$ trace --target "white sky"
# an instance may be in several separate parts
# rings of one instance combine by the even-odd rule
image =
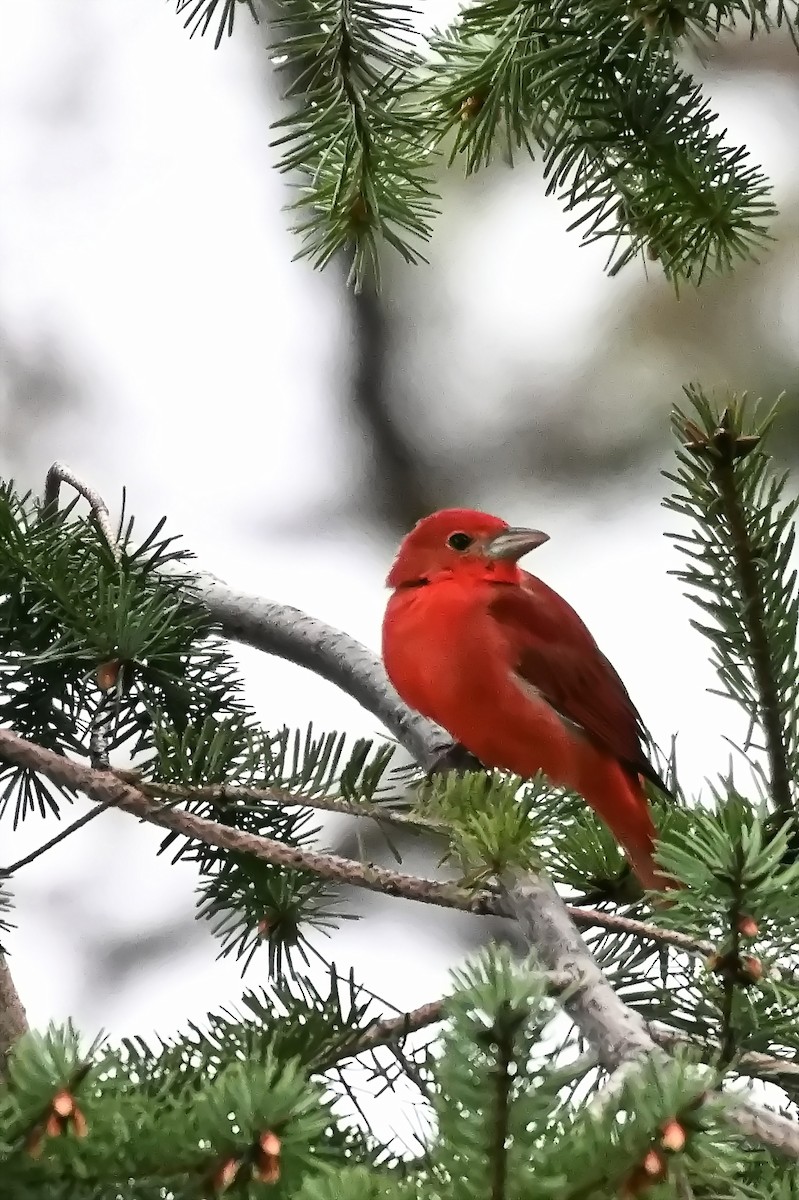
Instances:
[[[355,524],[318,536],[304,514],[346,496],[357,451],[334,386],[347,352],[336,280],[289,261],[295,248],[280,207],[287,197],[276,172],[255,48],[241,35],[214,53],[209,39],[190,41],[171,5],[152,0],[1,0],[0,103],[5,125],[0,143],[0,300],[4,322],[23,340],[49,329],[67,349],[82,389],[84,408],[68,421],[39,427],[34,414],[23,461],[12,464],[28,486],[40,487],[52,459],[66,459],[114,503],[124,483],[143,530],[165,512],[207,568],[237,585],[304,608],[377,647],[385,594],[381,584],[394,549]],[[98,943],[158,924],[163,914],[193,909],[192,877],[151,856],[158,838],[126,817],[110,814],[20,875],[12,966],[34,1023],[71,1014],[87,1032],[167,1032],[237,999],[242,989],[235,963],[217,963],[202,930],[180,959],[136,972],[121,994],[110,995],[93,966]],[[659,508],[660,482],[654,477],[649,490],[622,502],[576,495],[570,503],[531,484],[528,492],[462,500],[496,504],[506,517],[544,527],[553,537],[534,567],[575,605],[620,671],[655,734],[664,743],[678,729],[686,778],[692,787],[725,763],[728,714],[703,689],[713,681],[677,583],[664,574],[676,562],[661,532],[673,524]],[[555,202],[531,197],[531,180],[521,173],[501,193],[460,195],[434,249],[432,273],[442,272],[454,343],[441,348],[463,366],[462,430],[480,426],[481,375],[496,358],[525,363],[540,376],[564,377],[623,318],[634,276],[608,282],[601,274],[602,254],[579,250]],[[450,961],[446,924],[393,902],[335,935],[335,960],[402,1006],[420,1003],[441,991]],[[246,651],[242,656],[251,699],[266,726],[315,724],[363,734],[375,733],[375,721],[328,685],[294,668]],[[750,140],[781,188],[794,189],[797,170],[773,121],[782,96],[745,81],[742,91],[722,99],[735,136]],[[32,820],[10,842],[7,824],[3,858],[16,857],[55,831]],[[288,539],[278,532],[284,517],[297,515],[299,530]],[[427,420],[446,420],[447,410],[431,407]],[[257,987],[265,959],[246,978]]]

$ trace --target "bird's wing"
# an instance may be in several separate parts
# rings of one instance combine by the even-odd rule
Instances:
[[[586,626],[566,601],[540,580],[525,573],[523,585],[496,584],[492,589],[491,615],[501,626],[516,662],[515,668],[520,677],[535,688],[557,712],[580,727],[593,742],[615,757],[632,772],[645,776],[665,791],[665,786],[652,766],[644,749],[645,733],[641,718],[613,666],[601,652]]]

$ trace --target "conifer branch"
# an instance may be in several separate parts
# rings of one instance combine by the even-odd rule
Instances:
[[[269,838],[235,829],[155,801],[114,774],[96,770],[72,761],[6,730],[0,730],[0,757],[41,774],[57,785],[81,790],[94,801],[132,814],[149,823],[165,828],[210,846],[237,851],[274,864],[311,873],[324,879],[389,895],[482,915],[503,915],[497,894],[490,891],[472,892],[455,884],[424,879],[334,855],[300,848]]]
[[[782,824],[796,817],[792,788],[797,750],[792,715],[799,692],[799,661],[794,636],[799,608],[795,574],[790,566],[798,501],[784,499],[786,476],[776,476],[758,446],[769,428],[775,410],[761,419],[757,417],[758,404],[749,404],[746,397],[731,396],[721,410],[695,386],[684,388],[698,419],[675,407],[672,420],[680,444],[677,454],[679,471],[663,473],[677,488],[663,506],[692,521],[692,533],[671,535],[686,556],[686,564],[675,573],[690,587],[689,597],[712,618],[712,625],[694,623],[713,645],[715,665],[726,691],[763,730],[772,805]]]
[[[791,779],[785,744],[778,683],[774,675],[771,648],[766,628],[762,589],[759,575],[758,554],[763,554],[752,545],[739,495],[735,464],[740,456],[739,439],[731,429],[729,408],[725,408],[721,416],[718,429],[710,445],[718,454],[712,461],[711,471],[720,499],[723,513],[731,535],[731,548],[737,571],[742,601],[740,618],[748,633],[753,672],[759,696],[760,717],[765,735],[773,803],[782,820],[793,819],[796,815],[791,793]]]
[[[0,1083],[4,1079],[7,1056],[13,1046],[29,1029],[25,1010],[15,984],[5,956],[0,953]]]
[[[596,1050],[600,1064],[611,1072],[662,1053],[641,1016],[622,1002],[588,951],[553,887],[548,883],[531,875],[505,880],[506,893],[527,942],[545,969],[553,971],[560,977],[572,976],[573,985],[562,998],[563,1006],[585,1038]],[[799,1124],[747,1101],[739,1101],[727,1108],[726,1117],[745,1136],[756,1139],[793,1158],[799,1158]]]
[[[440,907],[455,909],[477,915],[512,917],[512,910],[500,891],[491,887],[476,892],[456,884],[425,879],[334,855],[294,848],[278,841],[222,825],[153,800],[137,783],[128,782],[123,772],[100,772],[69,760],[5,730],[0,730],[0,756],[40,773],[59,785],[81,790],[102,807],[85,816],[24,859],[1,872],[6,875],[33,860],[104,808],[115,807],[214,847],[234,849],[272,863],[308,871],[326,879]],[[578,927],[625,934],[707,957],[716,951],[714,944],[617,914],[565,905],[565,913]],[[293,796],[289,802],[294,807],[305,803]]]

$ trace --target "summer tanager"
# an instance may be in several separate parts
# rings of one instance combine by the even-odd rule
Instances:
[[[528,779],[541,770],[553,783],[580,793],[618,839],[643,887],[664,888],[672,883],[653,863],[654,828],[643,786],[643,777],[666,789],[645,754],[641,719],[619,677],[571,606],[551,588],[516,565],[520,558],[549,539],[545,532],[511,527],[500,518],[468,509],[448,509],[421,520],[402,542],[386,582],[392,590],[383,623],[383,656],[388,675],[404,702],[438,723],[488,767],[502,768]]]

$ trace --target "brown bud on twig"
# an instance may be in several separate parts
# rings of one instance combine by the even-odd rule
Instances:
[[[738,919],[736,927],[739,934],[744,937],[751,938],[757,936],[759,929],[758,924],[752,916],[745,914],[741,914]]]
[[[478,93],[474,93],[465,98],[460,105],[458,110],[459,116],[461,121],[465,122],[471,119],[478,114],[481,110],[485,101],[485,97]]]
[[[260,1135],[259,1142],[259,1148],[262,1153],[269,1156],[275,1157],[279,1156],[281,1149],[281,1142],[277,1135],[272,1131],[268,1131]]]
[[[718,463],[731,463],[747,455],[759,445],[760,435],[737,435],[731,430],[732,420],[729,408],[725,408],[721,414],[717,428],[710,434],[703,430],[694,422],[688,419],[682,421],[683,432],[686,437],[685,447],[697,455],[712,458]]]
[[[279,1137],[272,1131],[265,1131],[259,1136],[255,1151],[255,1157],[253,1175],[257,1181],[268,1184],[276,1184],[280,1178],[280,1159],[281,1143]]]
[[[350,215],[354,223],[359,224],[363,224],[367,222],[369,214],[366,203],[362,194],[358,193],[354,199],[350,207]]]
[[[223,1162],[218,1168],[214,1174],[212,1180],[212,1188],[218,1193],[224,1192],[235,1182],[241,1165],[240,1160],[230,1157]]]
[[[664,1177],[667,1171],[667,1164],[665,1159],[659,1150],[653,1148],[648,1151],[643,1161],[642,1166],[647,1175],[654,1179],[660,1179]]]
[[[754,956],[745,956],[741,958],[740,967],[741,981],[747,983],[756,983],[763,977],[764,971],[762,961],[758,958]]]
[[[754,956],[740,956],[730,953],[723,954],[715,953],[707,958],[705,964],[708,971],[717,973],[726,980],[744,986],[756,983],[763,977],[764,971],[762,961]]]
[[[75,1105],[74,1097],[66,1090],[62,1090],[53,1097],[51,1104],[52,1111],[59,1117],[65,1119],[71,1115],[74,1109]]]
[[[686,1133],[684,1128],[677,1119],[672,1119],[663,1126],[660,1144],[662,1148],[673,1153],[677,1153],[683,1150],[686,1143]]]
[[[642,1161],[627,1178],[622,1186],[621,1196],[623,1200],[633,1200],[645,1192],[654,1184],[663,1180],[668,1175],[668,1164],[666,1158],[660,1150],[652,1148],[647,1153]]]
[[[58,1137],[71,1130],[79,1139],[88,1135],[88,1125],[85,1117],[75,1100],[74,1094],[65,1088],[60,1090],[53,1096],[46,1114],[29,1132],[25,1139],[24,1146],[27,1153],[34,1158],[40,1156],[45,1139]]]
[[[122,663],[118,659],[113,659],[102,664],[97,668],[96,677],[97,686],[103,691],[107,691],[114,687],[118,680]]]

